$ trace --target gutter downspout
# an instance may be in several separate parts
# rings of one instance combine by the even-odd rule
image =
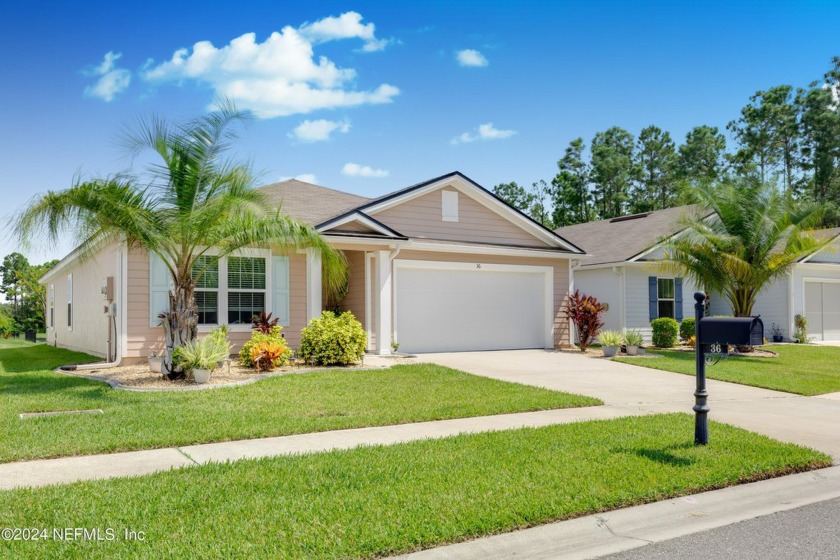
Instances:
[[[612,266],[612,270],[619,278],[619,289],[620,293],[619,306],[619,329],[622,333],[626,331],[626,284],[625,267]]]

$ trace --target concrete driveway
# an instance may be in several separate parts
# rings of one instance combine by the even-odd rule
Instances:
[[[625,408],[630,412],[692,412],[695,379],[691,376],[655,370],[572,353],[538,350],[422,354],[420,359],[492,378],[601,398],[608,405]],[[782,440],[808,446],[830,454],[837,463],[840,457],[840,401],[832,398],[806,397],[719,381],[710,380],[706,383],[709,394],[710,419],[728,423]]]

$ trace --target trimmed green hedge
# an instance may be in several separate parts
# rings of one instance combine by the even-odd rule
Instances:
[[[659,318],[654,320],[650,323],[653,330],[652,335],[652,342],[656,347],[665,348],[670,348],[676,345],[678,339],[679,325],[675,319],[671,318]]]

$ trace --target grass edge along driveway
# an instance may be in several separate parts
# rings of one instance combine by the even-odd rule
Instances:
[[[0,462],[136,450],[245,439],[498,414],[599,405],[598,399],[491,379],[432,364],[411,364],[373,370],[329,370],[269,378],[250,385],[201,391],[157,392],[129,392],[112,389],[104,383],[58,374],[46,369],[76,359],[81,355],[42,345],[0,350]],[[21,420],[18,413],[102,408],[104,415],[64,415]],[[28,371],[36,363],[41,371]]]
[[[840,347],[812,345],[770,345],[762,348],[778,353],[777,358],[766,358],[743,356],[733,356],[714,365],[705,367],[707,378],[807,396],[811,396],[840,391],[840,370],[837,366],[840,361]],[[695,353],[682,351],[651,349],[647,353],[658,355],[658,358],[634,358],[616,357],[613,361],[695,376]]]
[[[686,414],[668,414],[493,432],[342,451],[191,467],[142,477],[0,492],[0,516],[7,526],[46,528],[63,527],[111,528],[121,537],[124,530],[145,532],[145,541],[0,542],[10,556],[77,557],[262,557],[285,558],[369,558],[421,549],[545,523],[825,466],[832,462],[826,455],[723,424],[710,423],[711,441],[707,447],[693,446],[693,416]]]

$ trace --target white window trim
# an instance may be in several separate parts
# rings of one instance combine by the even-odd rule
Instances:
[[[217,290],[208,289],[203,291],[218,291],[218,306],[217,315],[219,320],[217,324],[198,324],[198,333],[208,333],[218,326],[223,324],[228,326],[228,332],[249,332],[253,329],[251,324],[227,324],[228,310],[227,296],[229,292],[263,292],[265,296],[265,309],[270,313],[273,309],[272,292],[271,287],[273,282],[271,261],[272,255],[270,250],[249,248],[240,250],[219,259],[219,286]],[[228,289],[227,257],[258,257],[265,258],[266,270],[266,289],[260,290]],[[203,256],[218,256],[218,251],[208,249]],[[289,321],[281,319],[281,324]]]
[[[456,190],[447,190],[441,189],[442,221],[449,222],[459,222],[459,192]]]
[[[657,276],[657,318],[662,318],[660,311],[659,303],[663,301],[669,301],[673,302],[673,314],[668,318],[676,319],[676,277],[661,276]],[[661,298],[659,295],[659,280],[671,280],[673,283],[673,288],[674,298]]]

